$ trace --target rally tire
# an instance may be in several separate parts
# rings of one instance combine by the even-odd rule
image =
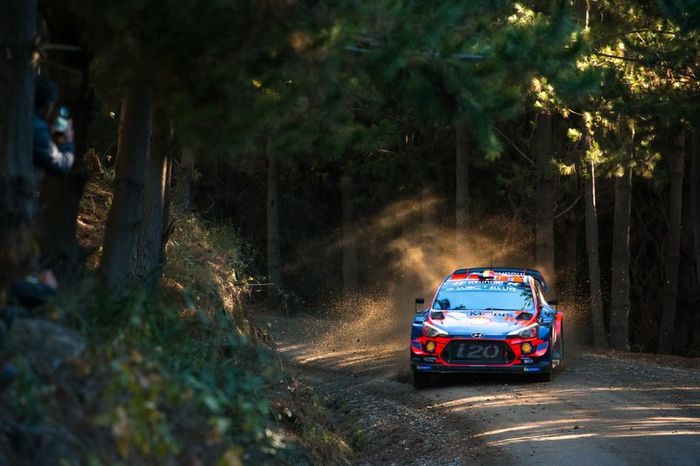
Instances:
[[[561,330],[553,347],[552,356],[552,360],[558,360],[558,363],[554,367],[557,371],[561,371],[564,366],[564,338],[563,323],[561,329]]]
[[[536,382],[542,382],[547,383],[552,381],[552,372],[551,370],[549,371],[543,372],[531,375],[531,381]]]
[[[552,337],[550,334],[549,343],[549,347],[547,353],[549,357],[550,361],[546,371],[545,371],[530,375],[530,380],[534,382],[551,382],[553,373],[561,363],[561,353],[557,352],[563,347],[561,346],[562,340],[561,335],[558,336],[555,343],[552,342]],[[558,359],[558,363],[553,362]]]
[[[559,364],[557,364],[557,370],[560,371],[564,368],[564,324],[562,324],[561,329],[561,333],[559,333],[559,337],[557,338],[557,342],[554,346],[554,351],[559,357]]]
[[[427,388],[434,384],[434,380],[432,374],[418,371],[413,369],[412,374],[412,381],[414,388],[418,389]]]

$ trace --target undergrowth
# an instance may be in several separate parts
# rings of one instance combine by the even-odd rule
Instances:
[[[214,464],[218,465],[347,463],[352,453],[351,444],[335,426],[332,409],[323,397],[284,373],[265,333],[250,324],[246,311],[246,247],[231,225],[209,225],[193,214],[178,213],[169,236],[166,265],[155,289],[136,288],[116,302],[95,286],[89,276],[81,291],[47,307],[39,313],[52,325],[39,338],[73,339],[84,350],[43,371],[38,363],[44,355],[32,353],[32,348],[11,348],[10,356],[19,372],[10,389],[0,393],[0,420],[18,432],[48,432],[59,437],[66,448],[34,452],[30,464],[42,455],[54,457],[47,464],[136,464]],[[94,198],[85,200],[79,223],[81,242],[94,252],[88,267],[97,264],[104,207],[109,204],[109,192],[96,183],[87,192]],[[5,456],[12,465],[23,458],[6,442],[0,442],[0,460]]]
[[[255,335],[244,313],[241,301],[246,293],[240,276],[246,265],[241,255],[241,242],[235,231],[227,226],[207,226],[196,215],[180,215],[173,227],[168,245],[168,259],[160,286],[153,293],[137,292],[118,304],[98,298],[81,316],[80,323],[85,334],[92,336],[96,356],[110,361],[111,376],[105,392],[105,403],[98,420],[104,426],[111,426],[119,454],[123,457],[132,452],[158,458],[185,456],[206,457],[210,464],[216,455],[224,463],[257,462],[276,453],[268,426],[269,417],[268,388],[278,372],[270,348],[255,343]],[[192,443],[192,430],[196,430],[199,446],[207,444],[207,453],[186,450]]]
[[[82,332],[91,336],[92,358],[96,361],[108,361],[107,366],[97,369],[105,383],[96,424],[111,429],[120,458],[129,458],[131,454],[158,459],[202,454],[187,448],[191,444],[208,446],[210,461],[215,451],[221,458],[257,460],[274,452],[266,429],[269,412],[266,389],[276,372],[269,349],[251,343],[249,338],[238,330],[229,313],[197,311],[194,315],[183,316],[158,299],[158,294],[150,297],[140,294],[133,295],[127,305],[107,305],[99,299],[86,310],[80,323]]]
[[[336,394],[327,393],[321,389],[310,386],[294,375],[287,375],[280,382],[280,388],[271,403],[272,409],[279,424],[287,428],[297,436],[301,447],[307,453],[309,461],[313,464],[349,464],[355,452],[362,449],[362,441],[365,430]]]

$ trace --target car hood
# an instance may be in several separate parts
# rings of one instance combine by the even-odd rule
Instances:
[[[505,311],[483,310],[461,310],[441,311],[431,310],[430,324],[453,335],[471,335],[475,333],[482,333],[486,335],[505,335],[522,328],[532,323],[534,314],[529,311]]]

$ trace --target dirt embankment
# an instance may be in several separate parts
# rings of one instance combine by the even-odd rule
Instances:
[[[617,465],[622,464],[700,464],[700,372],[696,361],[675,358],[639,357],[617,353],[604,353],[569,349],[566,368],[549,383],[534,383],[519,377],[454,376],[429,389],[417,391],[408,383],[407,338],[396,330],[397,325],[380,312],[375,315],[356,316],[344,322],[300,316],[291,317],[269,314],[258,315],[258,324],[267,325],[290,369],[295,369],[310,382],[343,401],[340,416],[353,416],[355,422],[364,427],[362,440],[357,447],[356,464],[520,464],[528,463]]]

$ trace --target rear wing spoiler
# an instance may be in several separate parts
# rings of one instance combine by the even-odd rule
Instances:
[[[545,292],[549,288],[543,274],[539,271],[534,269],[522,268],[500,267],[476,267],[474,268],[469,268],[459,269],[453,272],[453,274],[470,274],[472,273],[479,274],[485,271],[492,271],[496,273],[500,273],[512,275],[519,275],[523,276],[527,275],[532,277],[539,282]]]

